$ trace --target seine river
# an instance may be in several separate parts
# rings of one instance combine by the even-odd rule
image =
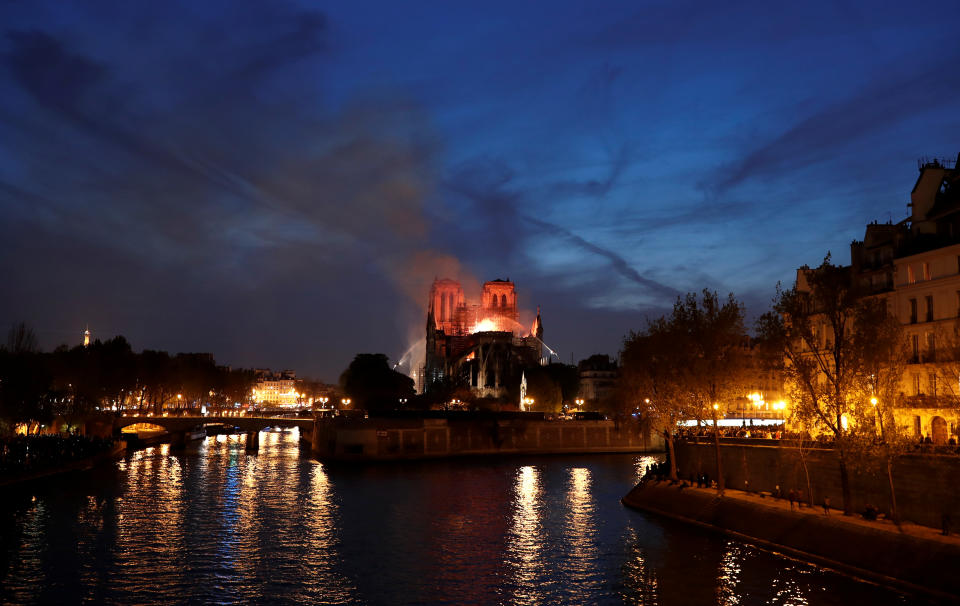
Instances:
[[[652,458],[632,455],[598,455],[457,460],[365,466],[327,466],[300,455],[296,431],[262,433],[259,454],[246,454],[243,436],[218,436],[173,454],[167,445],[132,452],[115,464],[34,487],[5,491],[0,508],[0,599],[1,603],[196,604],[791,604],[914,604],[916,600],[704,531],[626,509],[619,502]]]

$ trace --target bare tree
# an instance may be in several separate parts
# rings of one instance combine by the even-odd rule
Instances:
[[[641,333],[632,332],[625,340],[621,356],[621,374],[620,379],[621,401],[625,402],[630,410],[636,411],[663,435],[667,448],[670,465],[669,478],[677,480],[677,471],[674,436],[677,429],[682,421],[689,416],[686,406],[689,402],[684,393],[681,373],[677,362],[680,357],[681,346],[675,337],[672,326],[662,317],[649,323]]]
[[[717,485],[722,496],[724,487],[717,420],[720,406],[741,396],[746,364],[743,308],[731,295],[723,302],[715,292],[704,290],[699,297],[693,292],[677,300],[670,316],[649,323],[645,331],[631,334],[626,340],[621,357],[622,386],[627,390],[623,397],[633,400],[636,409],[642,412],[664,435],[671,458],[671,478],[676,479],[676,470],[673,435],[680,423],[687,418],[714,418]]]
[[[876,382],[881,362],[898,356],[899,346],[894,339],[886,338],[885,333],[892,325],[883,299],[862,297],[855,287],[848,267],[832,265],[829,254],[818,268],[798,271],[798,283],[787,292],[779,288],[773,309],[758,320],[757,331],[769,353],[783,359],[783,371],[793,397],[794,415],[815,430],[822,429],[832,435],[838,458],[844,513],[852,515],[849,472],[852,426],[869,406],[869,385]]]

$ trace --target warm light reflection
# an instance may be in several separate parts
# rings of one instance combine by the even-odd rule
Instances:
[[[593,589],[595,585],[595,565],[596,547],[595,542],[596,522],[594,518],[596,509],[591,489],[591,471],[587,468],[575,468],[570,470],[570,475],[566,500],[566,524],[567,528],[566,535],[568,543],[565,550],[568,555],[569,566],[564,570],[564,576],[581,587]]]
[[[322,598],[325,603],[348,603],[355,591],[349,579],[337,569],[338,560],[337,555],[342,549],[338,536],[338,513],[331,483],[323,464],[318,463],[313,466],[309,479],[308,499],[302,513],[309,539],[305,561],[310,579],[307,590],[314,593],[309,601],[317,601]]]
[[[656,575],[656,570],[647,560],[642,546],[643,541],[634,528],[630,527],[624,541],[628,547],[628,556],[622,568],[623,574],[624,590],[621,594],[623,603],[650,606],[656,606],[660,603],[659,598],[659,585]]]
[[[717,590],[717,603],[722,606],[732,606],[740,603],[740,596],[738,592],[738,586],[740,582],[741,570],[741,564],[744,557],[743,546],[733,541],[728,541],[718,569]]]
[[[540,595],[534,581],[539,577],[542,564],[542,524],[541,520],[542,496],[539,470],[531,466],[525,466],[518,470],[514,484],[513,519],[507,546],[507,557],[513,568],[513,584],[516,592],[511,601],[516,604],[540,603]]]

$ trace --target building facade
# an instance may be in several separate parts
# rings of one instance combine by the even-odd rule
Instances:
[[[291,408],[302,404],[302,397],[299,391],[295,372],[291,370],[286,370],[276,373],[263,369],[256,369],[257,380],[255,385],[252,389],[252,399],[254,403],[266,407]]]
[[[584,400],[584,406],[595,411],[601,403],[609,401],[616,396],[617,382],[619,375],[619,370],[616,360],[611,360],[608,355],[596,354],[578,363],[579,386],[578,398]]]
[[[933,160],[919,162],[919,176],[911,192],[910,216],[897,223],[872,223],[866,226],[864,240],[851,243],[850,278],[863,295],[885,299],[888,311],[903,327],[907,362],[895,408],[895,420],[902,430],[918,439],[930,438],[933,443],[944,444],[960,435],[960,292],[960,172],[955,161]],[[810,268],[801,268],[798,272],[797,287],[804,289],[804,275]]]

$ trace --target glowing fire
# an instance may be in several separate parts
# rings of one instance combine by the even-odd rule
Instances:
[[[496,331],[500,330],[496,321],[490,318],[486,318],[476,324],[473,328],[471,332],[479,332]]]

